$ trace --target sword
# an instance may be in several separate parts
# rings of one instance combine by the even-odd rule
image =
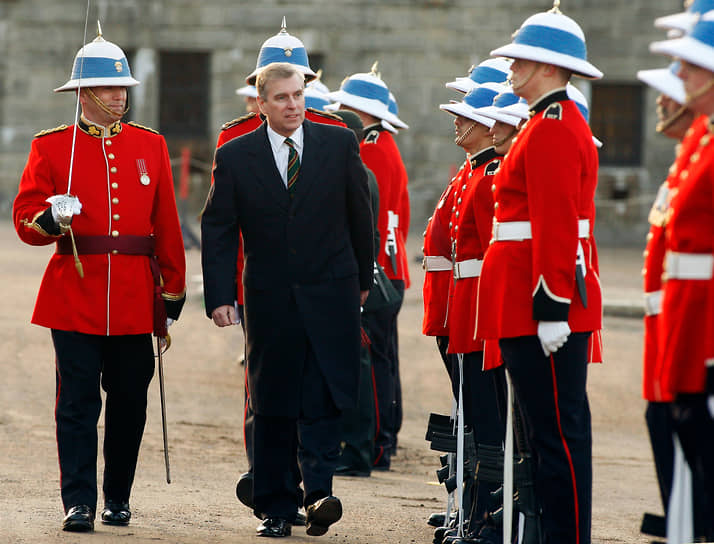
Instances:
[[[581,244],[579,241],[576,259],[575,277],[579,295],[583,304],[583,308],[587,308],[588,303],[587,296],[587,291],[585,283],[585,277],[587,270],[585,264],[584,252]]]
[[[81,85],[84,62],[84,47],[86,43],[86,38],[88,18],[90,6],[90,0],[87,0],[87,4],[85,16],[84,32],[81,51],[79,70],[77,81],[77,96],[76,103],[68,178],[67,189],[65,195],[56,195],[45,200],[56,207],[58,213],[60,226],[62,231],[69,231],[71,242],[75,267],[81,279],[84,277],[83,266],[79,259],[73,230],[71,226],[72,218],[75,212],[74,209],[79,202],[77,197],[71,194],[72,179],[76,144],[77,128],[79,116]]]
[[[512,541],[513,497],[513,408],[513,392],[511,380],[508,371],[506,371],[507,391],[507,413],[506,432],[504,450],[504,472],[503,495],[503,544],[510,544]]]
[[[163,361],[161,345],[161,338],[157,337],[156,340],[158,359],[159,380],[162,424],[163,438],[164,456],[167,484],[171,484],[170,472],[170,468],[168,448],[167,423],[166,418],[166,409],[164,383],[163,366]]]

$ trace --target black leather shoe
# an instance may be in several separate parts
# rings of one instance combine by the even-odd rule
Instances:
[[[338,466],[335,471],[335,475],[340,476],[366,477],[370,477],[372,471],[368,468],[362,469],[355,466],[351,466],[345,465],[343,466]]]
[[[294,520],[292,521],[292,525],[299,526],[305,526],[306,524],[306,515],[300,512],[296,512]]]
[[[104,509],[101,514],[101,522],[106,525],[125,526],[129,524],[131,516],[131,513],[128,502],[119,501],[105,500]]]
[[[249,508],[254,510],[253,491],[253,473],[249,471],[241,475],[236,486],[236,495],[239,501]]]
[[[70,508],[67,512],[62,524],[63,531],[78,532],[88,532],[93,531],[95,514],[94,510],[90,507],[86,505],[77,505]]]
[[[306,533],[311,536],[319,536],[323,535],[327,532],[330,525],[338,521],[342,515],[342,506],[340,500],[334,496],[327,496],[307,506],[306,510],[307,516]]]
[[[256,529],[258,536],[265,537],[272,537],[276,538],[283,537],[291,536],[291,525],[287,520],[279,518],[266,518]]]

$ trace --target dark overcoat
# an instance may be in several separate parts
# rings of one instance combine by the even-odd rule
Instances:
[[[360,158],[358,145],[353,133],[347,129],[304,121],[303,151],[298,180],[289,193],[276,167],[265,124],[256,130],[222,145],[216,152],[213,183],[202,218],[202,259],[205,301],[207,314],[222,305],[232,305],[235,298],[235,272],[239,228],[243,235],[245,264],[243,277],[248,379],[252,407],[260,415],[298,417],[302,396],[311,394],[310,388],[300,387],[308,342],[328,385],[333,400],[340,410],[356,403],[358,391],[360,324],[359,292],[371,288],[373,267],[373,232],[366,173]]]

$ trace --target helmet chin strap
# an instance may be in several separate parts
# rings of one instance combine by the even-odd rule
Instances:
[[[655,128],[658,133],[663,133],[673,126],[676,122],[680,120],[683,116],[689,109],[686,105],[682,105],[679,109],[670,116],[658,122]]]
[[[527,76],[525,80],[521,82],[517,85],[513,83],[512,74],[508,76],[508,78],[512,85],[513,90],[516,91],[524,87],[533,77],[541,64],[536,62],[533,67],[531,73]]]
[[[473,122],[466,130],[464,133],[457,137],[456,137],[454,141],[456,145],[460,146],[471,133],[475,127],[477,122]]]
[[[686,96],[686,100],[682,107],[690,107],[693,102],[711,90],[714,86],[714,76],[708,82],[695,92]]]
[[[509,134],[500,140],[495,142],[494,142],[493,146],[497,148],[505,144],[508,140],[513,138],[513,137],[517,132],[518,131],[516,127],[513,127]]]
[[[104,112],[113,117],[117,117],[117,113],[112,110],[102,101],[96,95],[90,88],[84,88],[88,95]],[[123,117],[129,110],[128,104],[126,108],[119,116],[119,118]]]

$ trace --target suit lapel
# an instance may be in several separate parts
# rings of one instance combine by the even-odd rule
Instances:
[[[261,184],[273,195],[274,199],[283,209],[287,210],[289,203],[288,194],[281,176],[277,168],[272,150],[267,133],[267,122],[264,122],[261,126],[252,133],[253,139],[253,144],[250,149],[251,157],[251,167],[255,173],[258,181]]]

